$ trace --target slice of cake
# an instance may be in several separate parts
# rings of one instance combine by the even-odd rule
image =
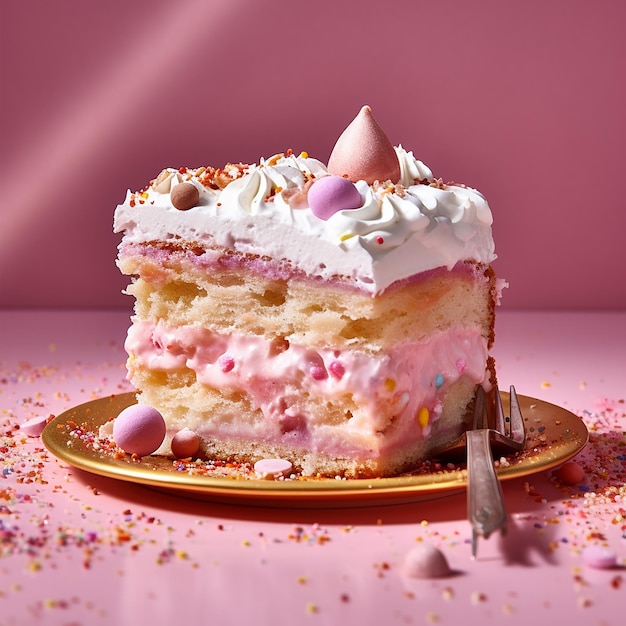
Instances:
[[[496,379],[489,351],[494,335],[494,308],[499,298],[499,284],[489,263],[495,258],[489,206],[480,193],[466,186],[444,183],[402,146],[394,148],[365,106],[337,142],[327,166],[305,154],[283,153],[251,165],[166,169],[141,192],[130,193],[115,214],[115,232],[124,232],[117,261],[122,272],[134,278],[127,291],[137,299],[127,339],[128,376],[138,391],[138,401],[156,408],[164,416],[168,432],[157,454],[170,454],[173,435],[186,427],[199,437],[201,456],[251,461],[276,457],[287,459],[305,475],[363,477],[395,475],[413,468],[436,447],[461,433],[478,384],[489,387]]]

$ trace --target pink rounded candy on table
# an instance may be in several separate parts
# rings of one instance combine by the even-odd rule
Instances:
[[[574,462],[566,463],[555,471],[556,476],[563,484],[570,485],[578,484],[584,480],[585,476],[585,472],[581,466]]]
[[[617,566],[617,554],[608,548],[600,546],[590,546],[585,548],[582,554],[583,562],[589,567],[596,569],[611,569]]]
[[[47,416],[39,416],[30,419],[21,424],[20,425],[20,430],[30,437],[39,437],[42,433],[49,419]]]
[[[176,433],[172,439],[171,444],[171,450],[173,455],[178,459],[186,458],[194,456],[198,451],[200,447],[200,439],[196,433],[188,428],[184,428]]]
[[[308,200],[309,206],[314,215],[323,220],[326,220],[339,211],[344,210],[356,209],[361,206],[362,202],[360,194],[354,184],[347,179],[339,176],[326,176],[317,179],[308,191]]]
[[[274,459],[263,459],[256,462],[254,466],[254,470],[258,478],[265,479],[277,479],[283,477],[291,472],[293,468],[292,464],[290,461],[283,459],[278,458]]]
[[[113,428],[113,438],[118,446],[128,453],[143,456],[151,454],[157,450],[164,440],[166,432],[165,422],[161,414],[152,407],[138,404],[130,406],[121,411],[114,421]]]
[[[439,549],[429,544],[420,544],[411,550],[407,555],[405,559],[404,568],[406,575],[413,578],[438,578],[450,576],[452,573],[445,556]]]

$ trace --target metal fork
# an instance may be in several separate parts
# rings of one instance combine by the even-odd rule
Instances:
[[[467,452],[467,496],[468,518],[472,526],[472,557],[476,557],[479,534],[487,539],[498,528],[504,535],[507,528],[507,518],[502,491],[493,463],[492,452],[507,454],[521,450],[524,446],[525,432],[523,418],[514,386],[510,386],[510,418],[505,418],[498,387],[494,389],[495,403],[495,428],[488,428],[484,389],[478,385],[476,396],[473,427],[465,433]]]

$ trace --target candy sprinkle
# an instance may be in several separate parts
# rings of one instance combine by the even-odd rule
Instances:
[[[421,427],[424,428],[428,426],[430,417],[429,410],[425,407],[421,407],[418,412],[418,421]]]

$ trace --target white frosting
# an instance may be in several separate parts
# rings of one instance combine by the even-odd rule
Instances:
[[[473,260],[480,263],[491,263],[495,258],[491,228],[492,216],[486,200],[478,191],[464,186],[439,184],[425,165],[400,146],[395,149],[401,166],[401,182],[368,185],[364,180],[356,183],[362,202],[359,208],[339,211],[326,220],[316,217],[305,203],[306,195],[300,194],[300,205],[293,194],[302,190],[307,181],[327,175],[326,166],[305,154],[273,157],[251,166],[229,166],[238,177],[220,190],[205,186],[203,170],[188,170],[183,174],[171,168],[143,193],[128,193],[125,202],[116,208],[114,232],[125,232],[125,242],[143,243],[153,241],[188,241],[211,248],[224,247],[245,254],[257,255],[288,261],[292,266],[310,275],[327,279],[340,276],[372,294],[380,293],[394,282],[443,265],[450,270],[458,261]],[[182,182],[190,182],[200,190],[199,205],[186,211],[175,209],[170,200],[170,189]]]

